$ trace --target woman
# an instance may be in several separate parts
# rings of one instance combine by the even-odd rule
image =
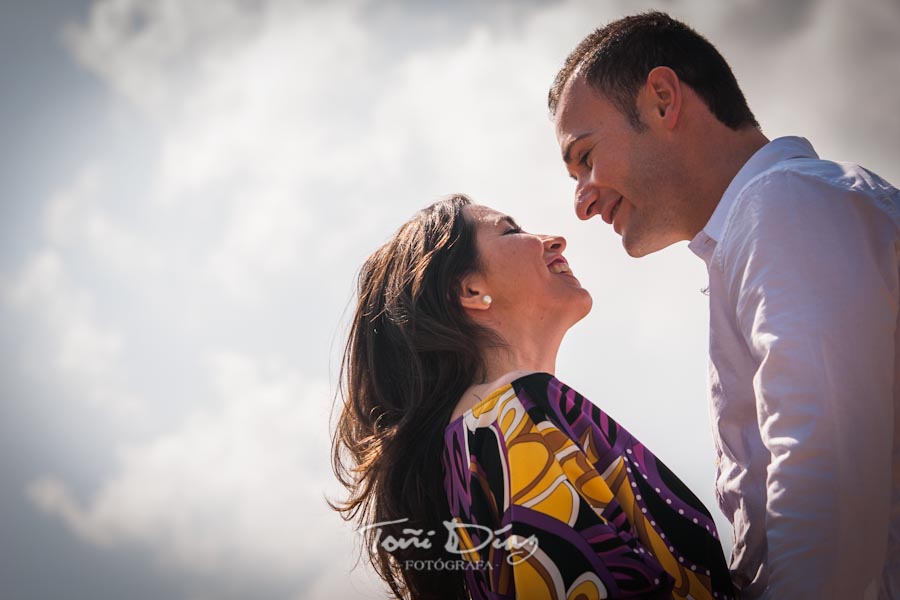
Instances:
[[[713,521],[698,499],[651,453],[599,409],[553,376],[558,349],[566,331],[590,311],[592,301],[563,258],[564,238],[526,233],[509,217],[456,194],[422,210],[366,261],[359,278],[359,299],[342,365],[343,405],[334,438],[333,467],[351,496],[333,507],[360,524],[374,568],[399,598],[728,598],[735,597]]]

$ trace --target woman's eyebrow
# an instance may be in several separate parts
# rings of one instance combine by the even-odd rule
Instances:
[[[505,222],[514,228],[518,228],[517,224],[512,217],[508,216],[504,216],[499,218],[495,221],[495,226],[500,225]]]

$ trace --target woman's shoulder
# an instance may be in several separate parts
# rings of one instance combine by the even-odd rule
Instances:
[[[450,424],[458,421],[468,414],[473,414],[490,403],[513,386],[517,386],[523,382],[531,380],[542,380],[554,377],[550,373],[526,370],[512,370],[489,382],[473,385],[468,388],[457,404],[450,418]]]
[[[511,389],[518,395],[522,394],[536,399],[544,397],[556,397],[561,394],[574,396],[580,400],[584,397],[568,384],[558,379],[554,374],[542,371],[524,370],[515,370],[507,373],[489,382],[474,385],[467,389],[460,400],[450,420],[452,422],[482,405],[487,404],[490,398],[500,395]]]
[[[520,370],[512,370],[491,382],[484,384],[484,385],[492,390],[495,390],[506,385],[529,376],[542,374],[540,372],[528,370]]]

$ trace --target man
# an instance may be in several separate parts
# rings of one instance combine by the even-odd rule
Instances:
[[[795,137],[768,140],[760,130],[727,63],[706,39],[666,14],[652,12],[621,19],[589,35],[570,55],[550,91],[550,105],[563,158],[576,184],[575,210],[581,220],[597,216],[613,226],[630,256],[642,257],[683,239],[707,264],[709,275],[711,412],[717,456],[716,494],[721,508],[733,524],[735,540],[731,566],[734,582],[746,598],[801,599],[900,598],[900,364],[898,316],[900,301],[900,193],[881,178],[857,165],[820,160],[807,140]]]

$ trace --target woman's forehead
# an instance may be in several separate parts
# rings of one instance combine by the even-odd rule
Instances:
[[[509,216],[490,207],[483,205],[473,205],[465,206],[463,210],[467,213],[467,217],[477,223],[492,226],[497,225],[503,221],[510,220]]]

